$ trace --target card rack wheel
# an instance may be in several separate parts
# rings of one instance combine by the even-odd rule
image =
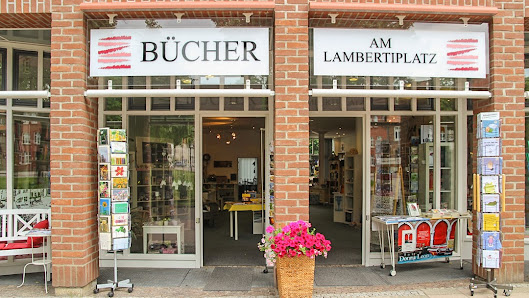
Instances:
[[[263,272],[265,274],[269,273],[268,272],[268,269],[264,269]]]
[[[112,290],[108,293],[108,297],[113,297],[114,295],[114,291]]]
[[[385,264],[382,264],[381,263],[380,268],[385,269]]]
[[[395,270],[391,270],[389,274],[391,276],[395,276],[396,275],[396,271]]]
[[[495,292],[493,297],[496,298],[497,298],[497,294]]]
[[[445,257],[445,263],[450,263],[450,258],[449,257]]]
[[[99,293],[99,289],[97,288],[96,287],[93,291],[94,294],[98,294]]]
[[[472,289],[470,292],[470,296],[474,296],[474,292]]]
[[[503,292],[505,296],[510,296],[511,294],[511,290],[506,290],[506,288]]]
[[[134,287],[133,283],[132,285],[129,289],[128,287],[128,293],[132,293],[134,288]]]

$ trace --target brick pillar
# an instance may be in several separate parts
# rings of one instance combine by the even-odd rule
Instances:
[[[99,258],[96,216],[97,212],[96,139],[97,117],[97,100],[84,97],[87,75],[87,34],[83,13],[79,11],[80,0],[65,2],[61,0],[52,0],[51,74],[51,169],[52,223],[52,244],[53,284],[58,295],[87,295],[81,289],[92,290],[92,283],[99,274],[98,258]]]
[[[483,100],[476,103],[475,115],[480,112],[499,111],[503,122],[501,129],[503,165],[503,172],[506,176],[505,191],[505,212],[501,212],[501,231],[503,235],[503,246],[502,265],[500,269],[494,270],[494,275],[500,283],[524,282],[524,239],[525,221],[524,217],[525,199],[525,191],[524,134],[525,130],[524,99],[524,0],[498,0],[494,3],[500,8],[498,15],[494,16],[490,30],[490,90],[493,97],[489,100]],[[473,248],[473,258],[476,258],[476,245],[479,240],[479,234],[474,219]],[[473,272],[479,276],[486,277],[486,272],[476,266],[473,261]]]
[[[308,19],[308,0],[276,0],[275,17],[275,74],[275,124],[274,131],[275,157],[275,216],[278,224],[298,220],[308,220],[309,214],[309,110],[308,100],[309,68]]]

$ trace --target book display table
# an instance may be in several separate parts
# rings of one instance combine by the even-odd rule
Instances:
[[[236,203],[229,206],[226,204],[223,209],[227,209],[230,213],[230,237],[234,237],[234,240],[238,240],[238,212],[241,211],[263,212],[263,204],[246,204]],[[254,222],[257,215],[254,212]],[[235,224],[234,219],[233,213],[235,213]],[[260,221],[261,216],[258,220]]]
[[[396,276],[396,264],[401,264],[433,259],[438,258],[444,258],[447,262],[453,257],[453,252],[455,239],[457,239],[457,249],[461,248],[462,237],[455,237],[455,232],[458,226],[461,226],[461,221],[471,217],[467,215],[454,215],[455,216],[436,219],[424,217],[400,216],[396,215],[378,216],[373,217],[372,224],[373,231],[378,231],[382,258],[381,264],[381,268],[385,268],[385,248],[384,233],[386,233],[392,269],[389,274],[391,276]],[[463,269],[462,258],[460,254],[460,268]]]
[[[184,235],[183,230],[183,225],[143,225],[143,253],[146,254],[149,241],[148,235],[153,234],[177,234],[177,248],[178,254],[182,254],[183,252]]]

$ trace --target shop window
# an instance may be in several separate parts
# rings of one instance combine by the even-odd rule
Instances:
[[[457,100],[458,99],[448,98],[441,98],[440,101],[440,107],[441,111],[456,111],[457,109],[457,104],[456,106]]]
[[[150,87],[151,85],[151,89],[170,89],[170,77],[166,76],[154,76],[152,77],[151,78],[151,82]]]
[[[473,141],[475,137],[473,128],[474,126],[473,115],[468,115],[466,123],[467,125],[467,133],[466,144],[467,148],[466,152],[467,160],[467,181],[466,188],[467,186],[466,197],[466,207],[469,212],[472,212],[473,200],[473,175],[474,171],[473,166],[473,161],[474,143]],[[472,223],[470,219],[467,224],[467,234],[471,235],[472,231]],[[527,186],[526,188],[526,194],[527,192]],[[526,208],[526,214],[527,212],[527,206]],[[527,170],[526,173],[527,176]]]
[[[321,88],[324,89],[332,89],[333,87],[333,81],[336,80],[337,80],[337,78],[332,76],[322,76],[321,79],[322,83],[321,84]],[[339,85],[339,81],[338,79],[338,83]]]
[[[411,110],[411,98],[395,98],[394,101],[394,110],[407,111]]]
[[[365,109],[365,101],[363,97],[347,97],[346,100],[346,110],[349,111],[364,111]]]
[[[7,181],[7,170],[6,151],[7,147],[6,146],[7,139],[6,128],[6,114],[4,110],[0,110],[0,181]],[[0,183],[0,209],[7,209],[7,183]]]
[[[440,90],[457,90],[457,80],[454,78],[440,78],[439,80],[439,84]]]
[[[342,109],[341,98],[339,97],[323,97],[322,99],[323,107],[323,111],[341,111]]]
[[[265,76],[260,75],[256,76],[249,76],[251,89],[268,89],[268,76]]]
[[[144,97],[136,97],[132,98],[128,98],[128,110],[142,110],[142,111],[146,110],[146,98]],[[128,88],[131,89],[145,89],[146,87],[146,77],[128,77]]]
[[[209,110],[219,110],[219,98],[217,97],[204,97],[200,98],[200,110],[204,111]]]
[[[431,98],[417,98],[417,110],[426,111],[434,111],[435,109],[435,99]]]
[[[371,85],[370,83],[371,89],[389,89],[389,78],[387,77],[382,77],[378,76],[380,77],[370,77]]]
[[[381,111],[385,111],[389,110],[389,99],[387,98],[376,98],[376,97],[370,99],[371,106],[371,110]]]
[[[416,89],[419,90],[432,90],[434,85],[433,80],[432,78],[421,79],[417,78],[416,81]]]
[[[309,96],[309,111],[317,111],[318,109],[318,98],[316,97]]]
[[[13,75],[13,90],[22,90],[26,91],[39,89],[37,85],[38,81],[38,57],[37,52],[32,52],[15,50],[13,55],[14,59],[13,68],[14,68]],[[13,106],[26,106],[37,107],[37,99],[13,99]]]
[[[253,97],[249,98],[249,110],[252,111],[267,111],[268,109],[268,98],[266,97]]]
[[[180,110],[194,110],[195,108],[195,98],[191,97],[178,97],[176,98],[175,99],[175,108],[177,111]]]
[[[49,114],[21,113],[16,113],[13,115],[14,139],[14,155],[21,159],[14,165],[13,178],[14,191],[13,208],[48,208],[51,206],[50,185],[50,145],[49,141],[50,127]],[[40,144],[35,143],[21,146],[15,144],[22,144],[25,140],[27,131],[31,135],[36,134],[40,134]]]
[[[408,77],[394,77],[393,80],[393,89],[397,90],[401,88],[400,87],[401,81],[403,85],[401,86],[406,90],[412,90],[413,88],[413,79],[412,79]]]
[[[51,86],[51,54],[49,53],[44,52],[43,55],[43,86],[42,86],[44,90],[48,89],[49,90]]]
[[[228,77],[224,77],[224,88],[227,89],[243,89],[245,86],[245,80],[243,76],[234,77],[226,76]]]
[[[166,111],[170,110],[170,98],[166,97],[153,97],[151,100],[151,110],[162,110]]]
[[[112,129],[121,129],[122,127],[122,116],[120,115],[106,115],[105,118],[105,123],[104,127],[108,127]]]
[[[468,111],[472,111],[473,109],[473,100],[471,99],[467,99],[467,109]]]
[[[199,78],[199,82],[201,90],[202,89],[219,89],[220,87],[221,78],[219,76],[215,76],[209,75],[208,76],[204,76]]]
[[[244,98],[240,97],[228,97],[224,98],[224,110],[227,111],[243,111],[244,109]]]

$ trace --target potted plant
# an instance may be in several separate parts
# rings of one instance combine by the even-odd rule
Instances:
[[[280,297],[312,297],[314,276],[315,256],[322,256],[326,257],[331,248],[331,242],[325,239],[324,235],[317,233],[309,222],[301,221],[292,222],[280,229],[277,229],[272,226],[267,227],[266,231],[267,233],[258,244],[259,249],[263,251],[268,266],[272,266],[276,265],[277,272],[278,288]]]

